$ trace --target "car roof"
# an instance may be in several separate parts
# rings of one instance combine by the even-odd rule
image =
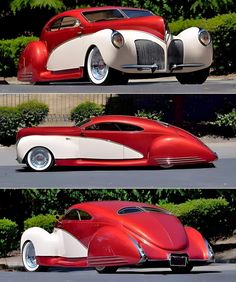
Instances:
[[[94,210],[95,211],[95,215],[98,211],[102,213],[104,211],[105,213],[108,212],[114,215],[116,215],[119,210],[123,208],[130,207],[153,207],[153,208],[157,207],[157,206],[149,204],[131,201],[130,201],[110,200],[108,201],[94,201],[76,204],[70,207],[69,209],[83,209],[89,212],[89,210],[92,214]]]
[[[158,128],[163,125],[157,121],[142,117],[131,116],[125,115],[103,115],[105,116],[101,116],[93,117],[90,119],[92,123],[107,122],[114,122],[127,123],[142,127],[146,129],[149,129]]]

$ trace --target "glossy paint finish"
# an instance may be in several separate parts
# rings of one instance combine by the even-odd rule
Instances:
[[[213,254],[209,255],[209,251],[204,239],[198,231],[190,227],[184,227],[178,219],[163,209],[156,206],[143,203],[119,201],[102,201],[77,204],[69,208],[65,216],[58,221],[52,234],[50,234],[44,230],[36,227],[26,230],[23,234],[21,240],[21,251],[26,242],[32,242],[35,249],[37,264],[43,266],[89,267],[108,266],[117,266],[134,265],[146,266],[153,265],[170,267],[170,256],[184,255],[187,259],[187,264],[194,266],[207,264],[213,261]],[[76,210],[87,213],[92,217],[89,219],[73,220],[66,217],[69,212]],[[139,209],[135,212],[129,213],[120,213],[119,210],[124,209]]]
[[[28,44],[22,53],[19,59],[18,72],[17,76],[19,81],[38,82],[45,82],[69,80],[84,78],[87,74],[85,69],[88,55],[92,48],[96,46],[100,52],[106,65],[120,72],[130,74],[141,74],[164,73],[186,73],[207,68],[211,65],[213,53],[211,44],[204,46],[199,42],[198,38],[199,28],[194,28],[186,29],[177,36],[172,36],[169,32],[166,24],[163,18],[155,15],[141,17],[96,21],[92,22],[88,21],[84,15],[87,12],[127,9],[133,11],[143,11],[139,9],[120,7],[115,6],[113,7],[104,7],[77,9],[63,12],[50,19],[43,29],[39,40]],[[73,17],[78,22],[74,26],[61,28],[57,30],[51,29],[52,24],[64,17]],[[176,63],[173,60],[177,53],[182,51],[174,51],[169,48],[177,40],[183,44],[183,54],[180,54],[182,67],[173,69],[172,65]],[[118,31],[124,38],[124,46],[120,48],[116,48],[111,41],[112,34],[114,30]],[[143,55],[149,63],[142,63],[138,66],[139,55],[136,42],[143,42]],[[159,54],[155,48],[162,50],[163,55],[160,63],[157,63]],[[154,56],[149,47],[150,43],[153,47]]]
[[[69,166],[131,166],[161,166],[166,167],[176,165],[203,163],[209,163],[215,161],[218,156],[196,137],[184,130],[174,126],[167,124],[147,119],[130,116],[115,116],[111,115],[91,118],[88,122],[79,127],[45,127],[25,128],[20,130],[17,135],[17,158],[19,162],[25,162],[25,158],[31,149],[38,146],[47,148],[52,154],[56,165]],[[120,130],[109,128],[111,126],[118,125]],[[108,126],[108,129],[104,128],[100,130],[101,125]],[[122,126],[128,126],[129,127],[122,131]]]

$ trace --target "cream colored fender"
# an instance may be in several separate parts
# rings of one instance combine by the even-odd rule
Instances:
[[[22,253],[24,244],[28,241],[32,242],[34,246],[36,256],[47,256],[58,257],[56,256],[65,257],[71,257],[69,258],[77,257],[75,258],[82,257],[87,257],[88,253],[88,249],[78,240],[74,237],[65,231],[61,229],[55,228],[53,233],[49,233],[43,229],[38,227],[33,227],[28,229],[22,234],[20,246]]]
[[[150,40],[157,43],[162,46],[166,55],[166,43],[161,40],[157,37],[145,32],[140,31],[128,30],[117,30],[122,34],[124,38],[125,42],[124,46],[119,49],[114,46],[111,41],[111,36],[113,31],[110,29],[104,29],[93,34],[85,35],[68,41],[59,46],[53,50],[49,57],[47,64],[47,69],[53,71],[63,70],[70,69],[75,69],[80,67],[84,67],[86,60],[86,56],[88,51],[92,46],[96,46],[99,50],[102,56],[105,63],[109,66],[120,71],[125,71],[120,67],[125,64],[137,64],[137,55],[134,41],[138,38],[139,39]],[[136,70],[132,70],[133,73]]]
[[[198,38],[199,28],[197,27],[192,27],[183,31],[176,36],[174,36],[174,39],[181,39],[183,42],[184,49],[184,53],[183,64],[203,64],[203,66],[202,67],[194,68],[183,68],[183,70],[173,72],[189,72],[193,71],[207,68],[212,64],[213,58],[213,50],[212,43],[208,44],[210,45],[205,46],[201,44]]]
[[[30,136],[27,136],[20,139],[17,144],[17,160],[21,163],[29,151],[33,148],[38,146],[47,148],[53,155],[54,159],[114,159],[139,159],[144,158],[142,154],[132,149],[121,144],[116,143],[109,140],[106,140],[94,138],[79,137],[71,136],[64,136],[48,135],[34,135]]]

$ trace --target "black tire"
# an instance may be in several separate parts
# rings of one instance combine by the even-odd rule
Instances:
[[[36,261],[35,251],[33,243],[30,241],[28,241],[24,243],[22,250],[22,260],[24,268],[27,272],[34,272],[47,271],[48,267],[38,265]]]
[[[86,64],[86,69],[88,78],[93,84],[98,85],[110,85],[127,84],[128,80],[128,77],[124,74],[117,70],[113,69],[106,65],[98,48],[97,47],[93,47],[89,52],[87,57]]]
[[[99,273],[115,273],[117,271],[118,267],[114,266],[110,266],[112,267],[96,267],[96,271]]]
[[[176,77],[178,81],[182,84],[203,84],[205,82],[209,75],[210,68],[208,68],[194,72],[188,73],[184,73],[176,74]]]
[[[190,273],[193,267],[194,266],[188,265],[184,266],[186,267],[182,267],[172,266],[171,269],[173,273],[181,273],[179,274],[183,273],[182,274],[186,273]]]
[[[27,153],[26,158],[26,163],[27,165],[31,170],[40,172],[49,170],[54,164],[54,158],[52,154],[47,148],[38,146],[33,148]]]

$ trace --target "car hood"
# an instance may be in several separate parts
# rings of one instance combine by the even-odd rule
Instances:
[[[35,135],[62,135],[77,136],[79,135],[81,131],[80,128],[76,127],[70,127],[66,126],[68,127],[38,127],[24,128],[18,131],[16,139],[18,140],[19,139],[26,136]]]
[[[163,249],[176,251],[181,250],[187,247],[188,243],[188,239],[184,228],[180,221],[175,216],[168,214],[149,212],[143,212],[139,213],[129,214],[124,215],[123,225],[133,233],[138,235],[144,240],[142,241],[147,241]]]

